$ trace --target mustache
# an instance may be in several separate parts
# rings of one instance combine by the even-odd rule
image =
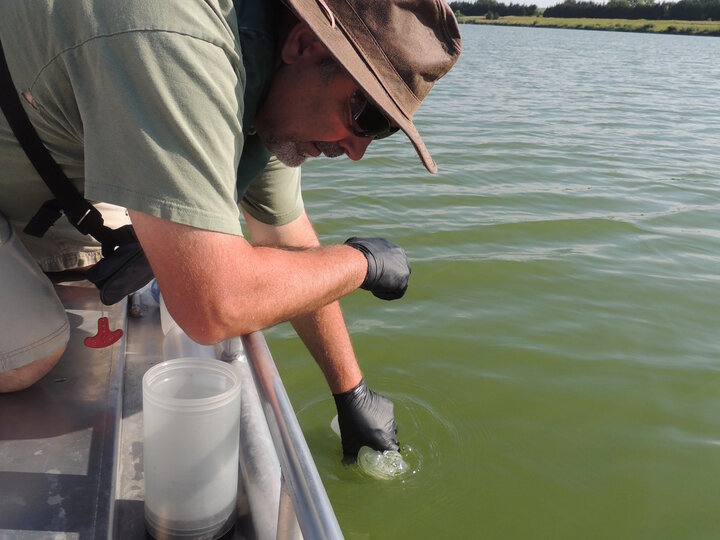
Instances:
[[[346,152],[336,143],[330,142],[316,142],[315,144],[322,153],[329,158],[337,157],[342,155]]]

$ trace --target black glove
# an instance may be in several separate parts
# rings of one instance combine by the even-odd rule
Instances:
[[[368,271],[365,279],[361,285],[361,288],[372,292],[374,296],[386,300],[394,300],[402,297],[407,289],[411,268],[404,250],[400,247],[382,238],[363,238],[351,237],[344,243],[364,253],[368,263]]]
[[[383,396],[374,392],[367,387],[363,379],[355,388],[346,392],[333,395],[336,405],[344,455],[347,458],[355,459],[361,446],[367,446],[379,451],[392,450],[399,450],[399,445],[397,439],[397,425],[394,418],[393,403]]]

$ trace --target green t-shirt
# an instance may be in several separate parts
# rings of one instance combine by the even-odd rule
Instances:
[[[262,144],[256,135],[246,136],[237,173],[237,189],[243,208],[255,218],[267,224],[278,225],[287,223],[299,216],[303,209],[303,204],[300,189],[300,169],[287,167],[278,161]],[[275,16],[279,5],[276,1],[253,0],[235,0],[239,39],[246,76],[244,95],[243,133],[252,133],[252,124],[259,105],[266,94],[273,76],[276,35]]]
[[[256,218],[271,224],[287,223],[302,213],[298,170],[282,166],[273,159],[257,174],[241,174],[270,156],[249,137],[246,156],[241,163],[248,126],[243,120],[246,109],[256,108],[269,80],[267,70],[272,68],[272,48],[269,54],[263,43],[272,43],[272,26],[264,0],[237,0],[237,12],[231,0],[121,0],[81,0],[65,2],[41,0],[32,2],[0,2],[0,34],[15,84],[34,103],[25,107],[39,134],[67,175],[88,199],[129,208],[186,225],[232,234],[240,234],[237,180],[241,190],[252,180],[243,205]],[[0,210],[18,230],[51,195],[17,144],[4,119],[0,117]],[[20,235],[46,271],[92,263],[98,258],[96,245],[75,231],[63,218],[40,240]],[[78,251],[87,253],[75,260],[70,255]]]

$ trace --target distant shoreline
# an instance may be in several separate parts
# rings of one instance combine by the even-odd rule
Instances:
[[[487,19],[483,16],[458,16],[458,22],[462,24],[476,24],[554,28],[614,31],[671,34],[706,36],[720,36],[720,21],[700,21],[611,19],[569,18],[547,18],[539,16],[508,16],[495,19]]]

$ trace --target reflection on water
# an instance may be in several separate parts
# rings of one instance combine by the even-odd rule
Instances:
[[[603,538],[714,538],[720,528],[719,500],[720,412],[720,172],[720,39],[542,29],[462,26],[465,50],[457,67],[435,88],[418,114],[417,124],[441,171],[436,177],[425,174],[411,146],[399,134],[371,146],[366,159],[357,164],[342,160],[318,160],[305,167],[303,179],[307,210],[324,242],[341,242],[351,235],[384,236],[404,246],[414,267],[407,296],[398,302],[381,302],[360,291],[341,303],[368,386],[394,400],[400,440],[415,473],[397,481],[378,481],[342,464],[340,443],[327,425],[336,412],[323,378],[287,324],[269,331],[268,339],[346,538]]]

